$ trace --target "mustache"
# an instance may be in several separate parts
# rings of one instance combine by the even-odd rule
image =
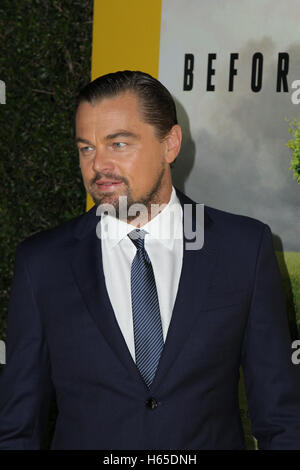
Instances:
[[[90,182],[91,185],[93,185],[98,181],[102,179],[108,179],[119,182],[121,182],[125,183],[128,187],[129,183],[126,177],[117,176],[112,173],[107,172],[104,174],[100,173],[96,173],[96,174],[92,179]]]

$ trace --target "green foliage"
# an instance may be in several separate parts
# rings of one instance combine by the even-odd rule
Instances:
[[[0,339],[5,340],[9,293],[11,284],[16,246],[21,240],[34,233],[54,226],[85,211],[85,192],[82,182],[77,152],[73,140],[73,126],[74,98],[78,90],[90,80],[93,0],[23,0],[15,3],[10,0],[0,0],[0,79],[6,83],[6,105],[0,105],[0,137],[1,145],[0,168],[0,213],[1,223],[0,240],[1,252],[0,275]]]
[[[292,150],[292,157],[290,169],[294,171],[294,177],[300,185],[300,122],[296,118],[292,120],[287,120],[289,123],[289,131],[294,137],[288,141],[286,145]]]
[[[287,303],[288,313],[292,312],[292,315],[295,311],[296,317],[296,321],[300,332],[300,252],[276,252],[277,257],[282,276],[283,286],[285,291]]]

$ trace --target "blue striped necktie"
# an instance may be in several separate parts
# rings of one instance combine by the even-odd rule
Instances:
[[[164,344],[162,327],[159,304],[154,274],[151,262],[147,253],[144,247],[144,238],[147,233],[143,230],[135,229],[127,235],[138,249],[131,265],[131,296],[136,360],[136,364],[148,388],[150,387],[155,375]]]

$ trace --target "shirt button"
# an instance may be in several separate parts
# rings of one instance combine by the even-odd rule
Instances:
[[[156,399],[152,397],[153,398],[149,398],[146,402],[146,407],[152,410],[154,410],[156,407],[157,409],[158,403]]]

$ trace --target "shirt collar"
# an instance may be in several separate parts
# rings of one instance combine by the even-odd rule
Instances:
[[[174,187],[172,185],[172,190],[170,199],[167,205],[159,213],[143,226],[140,228],[147,232],[147,242],[151,240],[159,240],[166,246],[172,248],[174,239],[182,239],[182,208],[178,198]],[[113,248],[121,242],[131,231],[135,229],[135,226],[108,214],[104,214],[101,218],[101,237],[105,238],[108,248]]]

